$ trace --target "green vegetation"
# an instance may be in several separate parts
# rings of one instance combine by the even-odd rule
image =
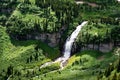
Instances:
[[[76,1],[80,1],[82,0],[1,0],[0,3],[0,80],[8,80],[6,79],[13,80],[120,80],[120,59],[119,55],[120,51],[120,12],[120,3],[117,2],[117,0],[83,0],[84,4],[76,4]],[[76,49],[75,54],[70,57],[64,69],[60,71],[60,63],[54,63],[45,67],[41,68],[39,67],[45,63],[53,61],[57,58],[62,55],[62,53],[65,41],[68,37],[82,21],[88,21],[87,25],[83,27],[76,40]],[[110,42],[113,46],[112,51],[108,52],[101,52],[100,49],[101,44],[109,44]],[[55,38],[57,43],[54,43],[58,46],[54,47],[49,46],[50,41],[46,41],[47,38],[51,38],[53,37],[46,37],[55,33]],[[91,43],[93,46],[92,50],[86,50]],[[97,44],[98,49],[94,51],[94,49]],[[80,50],[83,48],[87,48],[85,51]],[[53,38],[53,43],[55,41]],[[46,36],[41,35],[45,34]]]
[[[57,21],[57,18],[55,16],[55,11],[54,13],[51,9],[51,7],[49,7],[45,10],[43,10],[36,6],[35,5],[27,4],[22,3],[22,5],[21,3],[18,7],[13,13],[9,19],[8,23],[6,24],[11,26],[8,29],[9,32],[11,32],[9,33],[14,35],[17,34],[28,34],[32,32],[33,31],[44,32],[48,31],[46,32],[52,32],[56,30],[57,31],[56,29],[60,27],[58,23],[58,25],[54,23],[58,22]],[[22,25],[19,25],[20,24]]]
[[[58,63],[54,63],[46,67],[41,68],[40,70],[42,74],[47,73],[51,71],[58,70],[60,68],[60,64]]]
[[[72,56],[68,61],[68,63],[64,70],[59,71],[49,72],[44,75],[45,74],[41,75],[37,76],[38,77],[33,77],[33,80],[39,79],[48,80],[52,80],[50,79],[57,80],[74,80],[72,79],[81,80],[97,80],[98,75],[101,71],[101,73],[104,72],[105,68],[109,66],[109,64],[117,60],[115,59],[118,59],[118,56],[115,55],[116,50],[109,53],[103,53],[98,51],[88,50],[87,51],[83,51]],[[112,55],[111,56],[107,54],[111,54],[112,52]]]
[[[0,34],[1,32],[0,41],[1,39],[0,44],[0,46],[3,46],[1,47],[0,48],[0,60],[1,64],[0,69],[1,73],[3,72],[3,74],[1,74],[0,79],[5,79],[11,75],[12,74],[17,74],[12,72],[15,71],[20,74],[22,74],[22,72],[18,72],[22,70],[24,74],[22,75],[25,75],[27,71],[27,70],[32,69],[35,67],[38,67],[44,63],[53,60],[51,59],[55,59],[59,54],[59,52],[57,50],[50,47],[46,44],[36,40],[35,42],[35,40],[21,41],[11,40],[10,42],[10,38],[6,32],[6,28],[2,27],[0,27]],[[7,72],[10,70],[6,70],[10,68],[11,71],[11,65],[13,69],[13,71],[11,72]]]
[[[119,56],[120,52],[120,48],[116,49],[116,55],[118,55],[118,57],[116,61],[112,63],[110,63],[109,67],[106,68],[104,72],[100,73],[99,74],[97,78],[99,79],[97,80],[105,80],[103,79],[110,80],[108,79],[113,80],[111,79],[119,80],[120,76],[120,57]]]
[[[93,50],[95,46],[94,45],[97,44],[98,45],[98,49],[99,51],[100,44],[103,43],[108,43],[112,42],[114,45],[115,47],[118,43],[120,38],[120,35],[118,35],[120,30],[119,25],[113,25],[105,24],[98,22],[97,24],[95,23],[89,23],[89,25],[85,26],[79,34],[78,37],[76,41],[79,42],[77,43],[82,45],[80,46],[85,46],[89,44],[93,44],[93,48]]]
[[[5,28],[2,26],[0,26],[0,47],[1,45],[0,50],[0,55],[6,52],[7,50],[8,49],[9,49],[11,45],[10,44],[10,38],[6,32],[6,28]]]

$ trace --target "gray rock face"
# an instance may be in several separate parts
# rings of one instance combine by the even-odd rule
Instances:
[[[27,35],[27,39],[31,39],[40,40],[43,42],[47,43],[49,46],[54,47],[58,44],[60,39],[61,35],[60,33],[50,33],[52,34],[48,33],[33,33],[35,34],[31,34]]]
[[[113,48],[113,44],[111,43],[108,43],[104,44],[100,44],[99,49],[99,51],[104,52],[108,52],[112,50]],[[98,45],[97,44],[93,45],[94,44],[89,44],[88,46],[82,47],[82,50],[98,50]]]
[[[43,33],[35,32],[27,35],[27,39],[31,39],[40,40],[43,42],[47,43],[49,46],[54,47],[58,45],[60,41],[61,35],[63,35],[63,33],[67,28],[65,25],[61,27],[61,30],[60,28],[58,32],[50,33]]]
[[[102,52],[108,52],[112,50],[114,46],[114,44],[110,42],[111,43],[102,43],[98,46],[97,44],[92,45],[94,44],[88,44],[87,46],[87,44],[83,46],[79,45],[78,45],[75,43],[73,44],[72,53],[78,52],[78,51],[91,50],[98,50]],[[118,46],[119,46],[119,45],[118,44]]]

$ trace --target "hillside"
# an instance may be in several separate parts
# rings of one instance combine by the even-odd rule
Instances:
[[[120,47],[120,2],[116,0],[0,0],[0,80],[119,80],[120,78]],[[86,20],[87,23],[83,25]]]

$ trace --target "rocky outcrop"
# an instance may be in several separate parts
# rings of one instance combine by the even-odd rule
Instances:
[[[87,4],[92,7],[98,7],[99,5],[95,3],[92,3],[84,1],[80,0],[82,1],[76,1],[76,4]]]
[[[27,39],[31,39],[40,40],[43,42],[47,43],[49,46],[54,47],[58,44],[61,37],[61,34],[59,33],[39,33],[35,32],[37,33],[27,35]]]
[[[102,44],[101,43],[99,47],[96,43],[94,46],[93,44],[89,44],[88,46],[82,47],[82,50],[98,50],[102,52],[108,52],[112,50],[113,48],[113,44],[111,43],[105,43],[107,44],[103,43]]]
[[[108,52],[112,50],[114,46],[112,43],[102,43],[98,46],[97,44],[92,45],[94,44],[90,44],[82,46],[79,44],[74,43],[72,50],[72,53],[78,52],[78,51],[91,50],[98,50],[102,52]]]
[[[54,47],[58,45],[59,45],[60,39],[61,41],[61,36],[62,36],[64,32],[67,28],[66,26],[62,26],[59,30],[58,32],[50,33],[44,32],[46,33],[34,32],[30,34],[27,34],[27,39],[31,39],[40,40],[43,42],[47,43],[49,46]]]
[[[8,9],[10,8],[6,9],[0,9],[0,12],[3,13],[11,13],[12,11],[12,9]]]

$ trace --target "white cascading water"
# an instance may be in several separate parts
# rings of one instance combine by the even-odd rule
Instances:
[[[81,30],[82,27],[86,24],[87,24],[87,21],[84,21],[81,25],[77,26],[76,30],[72,33],[69,39],[68,38],[65,45],[64,58],[68,59],[70,56],[73,43]]]
[[[62,54],[65,54],[61,57],[57,59],[53,62],[49,62],[42,65],[41,68],[46,66],[52,64],[52,63],[61,62],[60,66],[62,70],[64,67],[65,62],[69,59],[70,56],[73,43],[81,30],[84,25],[87,24],[87,21],[85,21],[80,24],[82,25],[77,26],[76,30],[72,33],[70,37],[66,40],[64,53]]]

